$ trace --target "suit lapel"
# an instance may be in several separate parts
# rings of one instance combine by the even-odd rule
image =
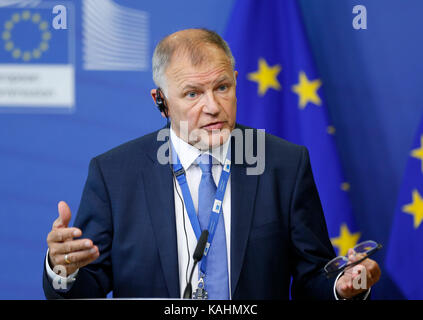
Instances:
[[[169,166],[159,164],[156,157],[157,147],[148,154],[153,162],[152,166],[143,171],[144,183],[148,207],[157,245],[159,250],[159,254],[162,268],[168,289],[170,297],[180,297],[177,247],[176,224],[174,201],[174,194],[171,170]],[[154,144],[156,147],[156,140]]]
[[[238,282],[244,259],[253,216],[257,187],[258,175],[247,175],[246,172],[247,166],[244,159],[243,164],[236,164],[234,160],[234,143],[232,143],[231,189],[231,285],[232,297],[236,289]]]

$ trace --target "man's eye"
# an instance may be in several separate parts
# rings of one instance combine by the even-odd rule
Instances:
[[[189,92],[185,95],[190,98],[193,98],[197,97],[197,93],[195,92]]]
[[[218,88],[219,91],[224,91],[229,87],[226,85],[220,85]]]

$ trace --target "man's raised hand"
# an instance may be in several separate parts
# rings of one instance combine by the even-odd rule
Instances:
[[[71,212],[69,207],[64,201],[60,201],[58,204],[59,217],[54,222],[51,230],[47,237],[47,242],[49,250],[49,262],[52,269],[57,266],[62,266],[66,268],[66,274],[69,275],[73,273],[78,269],[87,265],[95,260],[99,257],[99,248],[93,244],[92,240],[88,239],[74,239],[82,236],[82,232],[79,228],[67,227],[71,219]]]

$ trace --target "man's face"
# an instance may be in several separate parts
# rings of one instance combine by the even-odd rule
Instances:
[[[166,71],[167,87],[166,99],[173,129],[178,136],[189,143],[201,149],[213,148],[222,144],[226,141],[235,125],[236,111],[236,80],[237,72],[233,71],[229,60],[224,51],[214,46],[208,45],[203,49],[207,51],[206,60],[198,66],[193,66],[188,55],[175,55]],[[185,131],[188,126],[188,133]]]

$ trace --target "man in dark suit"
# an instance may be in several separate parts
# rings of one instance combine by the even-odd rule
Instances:
[[[335,256],[328,235],[320,202],[313,178],[307,150],[276,137],[236,124],[236,78],[235,63],[228,46],[216,33],[202,29],[191,29],[177,32],[163,39],[156,48],[153,58],[153,78],[157,86],[151,93],[163,116],[171,120],[170,127],[129,142],[92,159],[74,228],[67,227],[71,217],[70,208],[63,202],[59,202],[59,216],[47,238],[49,249],[46,258],[43,279],[44,292],[47,298],[105,297],[112,290],[114,297],[181,297],[188,279],[188,272],[193,265],[192,256],[200,231],[209,228],[213,236],[208,240],[207,263],[194,270],[193,285],[208,290],[210,299],[287,299],[292,275],[292,297],[299,299],[324,299],[349,298],[368,295],[368,289],[380,278],[380,269],[375,261],[368,259],[334,279],[328,279],[323,270],[324,265]],[[360,275],[366,274],[367,288],[356,288],[352,282]],[[173,165],[175,156],[183,170],[177,171],[174,166],[163,160],[170,152]],[[206,221],[217,219],[215,224],[201,223],[202,212],[206,212]],[[206,198],[207,190],[217,190],[223,194],[219,202],[216,191]],[[257,154],[254,168],[248,154]],[[180,171],[187,181],[186,189],[180,179]],[[200,159],[209,158],[208,168]],[[350,261],[358,258],[350,251]],[[215,202],[205,205],[216,194]],[[224,172],[231,172],[226,181]],[[219,206],[214,216],[216,202]]]

